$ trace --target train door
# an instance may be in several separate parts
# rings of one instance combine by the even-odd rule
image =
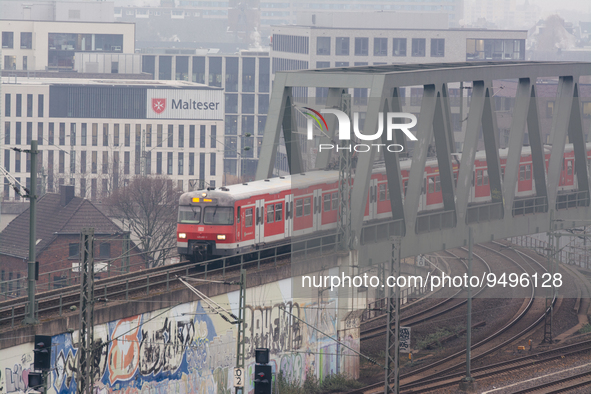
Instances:
[[[564,174],[564,185],[567,186],[573,185],[574,181],[574,160],[571,158],[567,159],[565,159]]]
[[[236,210],[236,221],[235,225],[236,233],[235,238],[237,243],[241,242],[242,224],[243,221],[241,215],[242,215],[240,206],[238,206]]]
[[[260,243],[264,242],[264,219],[265,213],[264,211],[265,207],[264,200],[256,200],[255,205],[255,243]]]
[[[293,225],[293,216],[294,212],[293,211],[294,207],[293,206],[293,195],[290,194],[285,196],[285,220],[284,227],[285,225],[284,231],[285,237],[291,237],[292,233]]]
[[[313,197],[313,228],[316,230],[320,230],[322,223],[322,189],[318,189],[314,190]]]
[[[376,217],[377,205],[376,201],[377,189],[377,179],[370,179],[367,200],[364,216],[368,220],[374,219]]]

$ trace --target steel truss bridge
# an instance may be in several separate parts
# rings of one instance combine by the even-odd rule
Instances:
[[[390,259],[392,237],[401,237],[402,258],[466,245],[468,241],[468,227],[473,227],[475,243],[541,232],[580,225],[581,220],[591,219],[590,194],[583,125],[579,97],[580,76],[591,75],[591,63],[541,62],[481,62],[416,65],[393,65],[295,71],[276,73],[256,179],[271,178],[277,148],[282,132],[285,141],[289,167],[292,175],[303,171],[302,149],[298,140],[293,91],[299,87],[317,87],[328,88],[326,108],[341,108],[348,88],[366,88],[370,90],[363,134],[373,135],[377,129],[379,112],[401,112],[400,87],[424,86],[417,126],[412,130],[418,139],[415,143],[407,189],[404,201],[398,153],[384,152],[392,215],[391,219],[363,223],[364,209],[352,210],[350,222],[353,248],[359,252],[359,261],[386,261]],[[472,82],[472,93],[458,178],[455,186],[452,167],[454,144],[448,88],[449,83]],[[517,80],[517,88],[508,145],[505,173],[501,174],[498,137],[492,87],[493,80]],[[547,172],[536,99],[536,79],[558,77],[558,83],[550,136],[551,151]],[[426,160],[433,140],[437,155],[444,209],[433,212],[418,212]],[[483,135],[491,194],[491,200],[481,204],[468,204],[480,131]],[[351,194],[351,207],[365,207],[376,153],[374,148],[370,152],[359,154]],[[525,198],[515,198],[520,159],[526,126],[530,139],[535,195]],[[558,193],[566,137],[574,145],[575,171],[578,189],[567,193]],[[320,143],[331,143],[336,137],[336,118],[327,115],[328,133],[320,138]],[[324,170],[329,163],[330,153],[325,150],[317,155],[316,170]],[[384,131],[380,143],[389,144]],[[398,133],[395,142],[405,144]]]

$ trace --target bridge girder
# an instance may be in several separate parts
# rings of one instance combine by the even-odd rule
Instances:
[[[415,142],[406,196],[402,202],[402,182],[397,152],[384,154],[393,215],[391,223],[363,224],[364,209],[353,209],[351,226],[355,246],[361,253],[374,261],[387,261],[390,253],[390,236],[402,236],[402,257],[466,245],[469,226],[473,227],[475,243],[550,230],[550,211],[555,211],[553,227],[573,227],[588,217],[591,222],[591,209],[589,205],[589,182],[582,119],[579,104],[579,77],[590,75],[591,63],[541,62],[481,62],[398,66],[394,65],[310,70],[277,73],[257,172],[257,180],[271,177],[276,149],[283,128],[291,174],[303,172],[301,150],[295,138],[295,109],[292,94],[292,87],[329,87],[327,107],[339,107],[341,93],[347,88],[366,88],[370,90],[363,134],[374,134],[378,128],[378,112],[402,112],[397,89],[404,86],[423,86],[423,95],[415,134],[419,140]],[[454,143],[447,89],[448,83],[472,81],[472,94],[457,185],[453,182],[453,161]],[[504,176],[502,177],[492,82],[500,79],[517,79],[517,87]],[[544,150],[536,104],[536,78],[558,77],[558,89],[552,123],[549,167],[546,171]],[[418,211],[426,161],[433,141],[436,147],[443,199],[443,211],[426,215]],[[470,206],[469,201],[476,153],[481,127],[485,148],[492,201],[487,206]],[[515,198],[523,140],[526,127],[530,140],[533,176],[536,186],[536,193],[531,206],[520,208]],[[575,167],[578,189],[574,196],[574,204],[561,202],[558,189],[567,135],[574,147]],[[359,155],[352,192],[352,207],[365,207],[375,156],[374,149]],[[335,138],[336,121],[331,117],[328,133],[320,138],[326,143]],[[319,153],[316,160],[317,170],[326,168],[330,155]]]

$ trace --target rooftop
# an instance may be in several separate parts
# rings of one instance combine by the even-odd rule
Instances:
[[[169,89],[173,88],[186,89],[213,90],[222,90],[222,88],[208,86],[206,85],[187,81],[169,80],[148,80],[126,79],[108,79],[56,78],[33,78],[13,77],[2,77],[2,84],[9,84],[34,85],[84,85],[107,86],[124,86],[128,87],[139,86],[153,88]]]
[[[37,205],[37,218],[36,235],[37,241],[36,252],[37,256],[49,246],[59,234],[79,234],[83,227],[93,227],[96,234],[113,234],[123,231],[88,200],[73,196],[73,191],[69,199],[66,199],[66,188],[62,187],[62,194],[54,193],[48,193],[39,198]],[[14,219],[8,225],[0,234],[0,253],[24,259],[28,259],[29,221],[29,208]]]

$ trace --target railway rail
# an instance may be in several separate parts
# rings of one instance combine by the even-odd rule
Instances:
[[[460,300],[456,297],[464,290],[460,289],[448,298],[426,309],[408,316],[401,317],[401,324],[407,326],[411,326],[419,324],[452,311],[467,303],[467,299]],[[363,341],[375,338],[385,334],[386,332],[386,324],[381,325],[363,330],[360,331],[360,340]],[[451,252],[447,251],[446,252],[462,263],[467,272],[468,268],[465,262],[459,257]],[[482,262],[490,272],[491,268],[486,261],[479,256],[475,255],[476,259]],[[482,288],[473,296],[477,296],[487,288]],[[454,305],[446,306],[451,303]],[[459,302],[453,303],[454,300]]]
[[[546,394],[565,393],[571,392],[574,390],[588,386],[591,387],[591,370],[571,376],[563,378],[558,380],[545,383],[518,391],[514,392],[514,394],[519,394],[534,393],[538,392]],[[547,390],[555,386],[563,386],[553,389]]]
[[[463,350],[455,353],[442,359],[419,368],[405,374],[400,374],[400,381],[416,376],[446,363],[452,364],[451,366],[447,366],[433,374],[416,381],[405,383],[400,386],[404,392],[418,392],[419,388],[429,384],[430,380],[447,373],[451,373],[465,365],[465,360],[460,362],[453,362],[458,358],[465,355],[467,351]],[[497,338],[508,333],[510,329],[523,319],[531,308],[535,299],[535,289],[530,282],[530,295],[527,304],[513,320],[491,335],[477,343],[473,344],[471,348],[473,352],[478,349],[490,343]],[[534,322],[530,324],[524,329],[506,339],[501,340],[500,343],[496,344],[481,352],[472,356],[471,360],[474,361],[485,357],[533,330],[544,318],[547,311],[546,309],[540,316],[536,316]],[[383,383],[376,383],[350,392],[349,394],[360,394],[373,393],[380,388],[383,387]],[[484,248],[510,261],[518,267],[524,272],[528,272],[523,266],[513,259],[506,255],[491,248],[480,245]],[[534,259],[524,254],[525,257],[542,270],[546,272],[546,268]],[[556,303],[556,297],[553,297],[552,304]],[[417,389],[412,391],[407,391],[411,389]]]

